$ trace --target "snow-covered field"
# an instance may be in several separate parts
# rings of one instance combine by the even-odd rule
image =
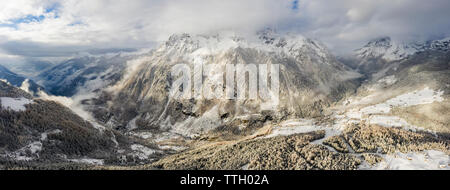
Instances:
[[[21,98],[2,97],[1,97],[0,98],[1,105],[3,109],[10,109],[14,111],[24,111],[26,110],[25,105],[28,104],[32,103],[33,101],[29,99],[21,97]]]
[[[283,135],[288,135],[300,133],[304,133],[321,130],[325,130],[326,133],[325,138],[311,142],[315,144],[320,144],[329,137],[341,134],[347,123],[357,123],[364,121],[386,127],[401,127],[407,130],[414,131],[418,130],[425,131],[425,129],[420,127],[411,125],[406,121],[400,117],[389,115],[393,107],[405,107],[443,101],[443,91],[436,91],[427,87],[423,89],[405,93],[377,104],[369,104],[377,97],[374,95],[369,95],[358,100],[352,99],[347,104],[350,109],[341,110],[341,113],[334,115],[335,120],[334,125],[330,125],[323,126],[315,124],[314,120],[299,119],[287,120],[274,127],[269,135],[264,137],[267,138]],[[429,150],[421,152],[400,153],[381,155],[385,160],[374,166],[364,163],[360,167],[360,169],[373,169],[377,170],[388,169],[443,169],[447,170],[450,169],[450,163],[449,156],[442,152],[434,150]],[[384,83],[392,83],[396,81],[392,78],[387,78],[380,81]]]
[[[326,137],[335,135],[339,135],[347,123],[356,123],[365,120],[372,124],[376,124],[387,127],[402,127],[409,130],[424,129],[416,126],[411,125],[403,119],[399,117],[386,115],[390,112],[393,107],[406,107],[415,105],[426,104],[443,101],[442,95],[444,91],[435,91],[427,87],[426,88],[403,94],[390,99],[384,102],[360,108],[353,108],[344,112],[344,114],[335,114],[335,124],[331,126],[322,126],[314,124],[314,120],[298,119],[288,120],[281,123],[277,126],[275,126],[270,134],[266,136],[268,138],[280,135],[289,135],[299,133],[305,133],[320,130],[326,130]],[[361,99],[365,102],[374,96],[370,95]],[[351,102],[350,105],[360,105],[360,102]]]
[[[318,125],[314,124],[314,120],[310,119],[294,119],[290,120],[287,120],[274,127],[269,135],[268,135],[263,138],[269,138],[277,136],[285,136],[294,134],[305,133],[321,130],[325,130],[325,137],[321,139],[311,142],[314,144],[320,144],[326,139],[329,137],[339,135],[342,133],[343,129],[343,125],[336,125],[328,126]]]
[[[401,95],[394,98],[390,99],[385,102],[364,108],[359,111],[363,114],[367,114],[384,113],[389,113],[392,107],[405,107],[423,104],[427,104],[435,102],[439,102],[443,101],[442,95],[444,91],[435,91],[427,87],[426,88]]]
[[[314,125],[314,121],[313,120],[299,119],[295,119],[293,120],[289,120],[282,122],[279,126],[275,126],[272,130],[271,134],[265,136],[265,138],[269,138],[277,136],[285,136],[293,134],[301,133],[305,133],[319,130],[319,126]]]
[[[371,166],[366,163],[361,165],[360,169],[385,170],[450,170],[450,157],[444,153],[439,151],[431,150],[420,152],[402,153],[398,152],[394,154],[390,155],[382,155],[385,160],[373,166]]]
[[[371,105],[370,106],[370,102],[374,102],[376,97],[374,94],[369,95],[358,100],[354,99],[349,99],[347,105],[351,108],[346,111],[344,107],[344,114],[336,115],[337,123],[343,124],[351,122],[358,122],[364,120],[368,121],[371,124],[377,124],[381,126],[390,127],[401,127],[410,130],[414,130],[418,129],[423,130],[423,128],[416,126],[411,125],[401,118],[396,116],[389,115],[393,107],[407,107],[416,105],[429,104],[435,102],[440,102],[444,100],[443,96],[443,91],[436,91],[426,86],[424,89],[412,91],[413,92],[405,93],[400,95],[383,102]]]

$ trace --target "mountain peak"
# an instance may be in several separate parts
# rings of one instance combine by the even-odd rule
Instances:
[[[391,42],[391,38],[387,36],[383,36],[385,37],[376,38],[368,42],[369,43],[364,46],[366,47],[390,47],[392,45]]]
[[[450,50],[450,37],[448,37],[440,40],[436,40],[432,41],[427,44],[427,47],[434,50],[446,51]]]
[[[382,38],[377,38],[368,42],[364,47],[356,50],[355,52],[357,57],[365,59],[377,58],[381,58],[387,61],[395,61],[403,59],[410,55],[411,55],[421,50],[421,45],[417,43],[399,43],[394,41],[389,37],[380,37]]]
[[[387,61],[396,61],[401,60],[405,58],[418,52],[429,50],[442,51],[446,51],[450,50],[450,38],[446,38],[439,40],[435,40],[424,42],[410,42],[409,43],[392,41],[390,37],[381,37],[370,41],[362,48],[355,50],[356,56],[364,59],[381,58]]]
[[[173,55],[184,55],[188,54],[203,55],[211,55],[237,48],[249,48],[262,51],[279,53],[290,56],[297,57],[303,55],[313,55],[324,58],[329,54],[328,49],[321,42],[307,38],[301,35],[291,34],[282,34],[278,33],[273,29],[269,28],[258,32],[253,35],[243,37],[233,32],[225,32],[203,35],[193,35],[185,33],[171,35],[167,41],[157,50],[161,52],[169,53]]]

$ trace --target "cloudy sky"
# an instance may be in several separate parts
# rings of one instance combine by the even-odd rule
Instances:
[[[64,57],[79,51],[106,49],[152,47],[164,40],[173,33],[208,33],[223,30],[231,30],[241,33],[251,33],[266,27],[272,27],[281,32],[298,33],[322,41],[335,52],[347,52],[357,48],[372,38],[383,36],[390,36],[394,39],[404,41],[436,39],[450,34],[450,0],[444,0],[281,0],[13,0],[0,0],[0,61],[9,61],[20,58],[41,57]]]

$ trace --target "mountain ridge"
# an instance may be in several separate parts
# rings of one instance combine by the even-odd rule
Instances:
[[[338,99],[359,83],[359,75],[337,60],[321,43],[299,36],[283,36],[270,33],[264,33],[256,37],[257,41],[248,40],[234,35],[211,35],[213,36],[183,34],[173,35],[152,53],[141,58],[140,62],[136,63],[134,71],[114,86],[112,93],[106,91],[103,97],[109,98],[100,102],[99,109],[94,110],[94,115],[107,125],[118,126],[125,131],[149,130],[163,132],[168,132],[190,138],[211,131],[220,126],[233,125],[225,130],[235,130],[236,124],[240,122],[242,133],[249,133],[255,130],[268,120],[275,120],[292,116],[301,116],[309,117],[321,115],[322,108]],[[170,76],[171,67],[179,63],[184,63],[191,66],[195,64],[216,64],[220,65],[231,64],[280,64],[280,95],[281,93],[279,108],[273,111],[264,112],[260,110],[260,100],[239,102],[231,100],[196,100],[176,101],[169,98],[168,91],[173,80]],[[256,127],[251,124],[246,124],[241,120],[248,117],[255,121]]]
[[[384,37],[376,38],[370,41],[363,47],[354,51],[357,57],[364,59],[376,58],[380,57],[388,61],[396,61],[404,59],[408,56],[416,53],[421,52],[428,50],[432,50],[447,51],[450,49],[450,37],[443,38],[438,40],[432,40],[424,42],[410,42],[406,43],[393,41],[389,36]]]

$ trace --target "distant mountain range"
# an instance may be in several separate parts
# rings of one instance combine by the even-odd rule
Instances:
[[[392,41],[390,37],[384,37],[375,39],[367,43],[364,47],[359,49],[355,51],[356,56],[363,59],[383,58],[387,61],[395,61],[407,58],[407,57],[416,53],[425,51],[430,50],[442,51],[446,51],[450,50],[450,38],[445,38],[445,39],[429,41],[424,43],[417,43],[419,42],[411,43],[400,43]]]
[[[11,71],[5,67],[0,65],[0,79],[2,79],[17,87],[26,86],[26,88],[33,92],[38,92],[39,90],[43,90],[44,88],[37,84],[32,80],[26,78],[15,73]]]

